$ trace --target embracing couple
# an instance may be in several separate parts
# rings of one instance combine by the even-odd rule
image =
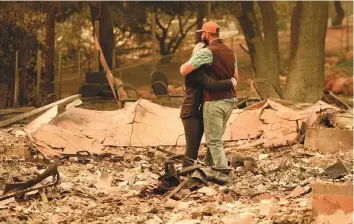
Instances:
[[[180,115],[184,127],[186,142],[186,148],[185,155],[188,159],[184,159],[183,166],[186,167],[192,165],[192,161],[197,160],[200,143],[204,132],[207,148],[208,148],[205,160],[205,165],[210,166],[216,171],[216,180],[221,183],[225,183],[229,181],[228,170],[228,164],[223,147],[222,137],[225,131],[227,123],[236,102],[236,88],[238,77],[237,63],[236,54],[222,42],[219,36],[220,28],[216,23],[210,22],[206,22],[202,27],[202,29],[197,31],[201,33],[201,37],[203,42],[196,45],[193,51],[192,57],[180,67],[180,74],[185,77],[185,97],[182,106]]]

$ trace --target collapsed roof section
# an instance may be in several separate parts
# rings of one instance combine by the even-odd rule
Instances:
[[[75,153],[81,150],[86,150],[93,153],[104,153],[106,146],[146,146],[169,145],[185,145],[184,129],[181,121],[179,117],[180,109],[161,106],[150,102],[148,100],[140,99],[129,107],[114,111],[97,111],[78,108],[70,108],[50,121],[44,118],[46,116],[52,117],[53,113],[46,115],[46,113],[40,116],[42,123],[39,128],[32,132],[33,137],[40,151],[46,155],[56,155],[60,153]],[[264,140],[264,144],[273,145],[277,145],[286,144],[296,138],[299,129],[302,122],[306,122],[312,115],[328,109],[337,110],[340,109],[320,101],[303,109],[298,109],[288,101],[269,99],[243,109],[234,109],[223,137],[225,141],[231,140],[252,139],[260,138]],[[28,127],[33,127],[33,123],[29,123]],[[46,120],[49,122],[42,122]]]

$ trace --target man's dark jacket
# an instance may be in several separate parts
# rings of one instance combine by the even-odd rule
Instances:
[[[221,39],[216,39],[207,46],[212,53],[213,57],[213,61],[210,66],[206,65],[206,69],[214,79],[219,80],[231,79],[234,75],[235,69],[235,56],[233,50],[226,46]],[[236,98],[236,92],[231,86],[230,88],[217,91],[211,91],[206,89],[204,93],[204,101],[212,101],[225,99]]]
[[[203,97],[204,89],[208,90],[208,92],[218,91],[233,88],[231,80],[232,79],[216,80],[210,77],[216,75],[211,73],[206,70],[205,65],[193,71],[189,74],[185,76],[185,97],[182,106],[180,116],[182,118],[193,116],[201,116],[201,106],[203,102]]]

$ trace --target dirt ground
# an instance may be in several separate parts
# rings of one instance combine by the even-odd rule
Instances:
[[[162,193],[158,186],[158,177],[164,174],[164,163],[169,155],[162,151],[183,153],[184,147],[120,147],[113,149],[118,153],[102,158],[90,158],[86,164],[81,164],[77,159],[63,160],[59,167],[60,183],[55,187],[47,188],[44,199],[37,191],[29,193],[24,197],[16,200],[12,198],[0,202],[0,223],[152,223],[226,223],[324,223],[313,218],[311,192],[311,185],[312,181],[333,182],[324,175],[324,169],[336,162],[338,157],[351,164],[352,160],[352,151],[333,154],[325,154],[309,149],[304,149],[303,145],[296,145],[274,149],[259,148],[244,150],[234,150],[227,154],[229,159],[235,155],[254,158],[258,166],[248,170],[242,166],[234,167],[231,172],[232,182],[224,187],[211,182],[196,191],[185,189],[176,194],[178,200],[166,199],[166,195]],[[10,128],[0,130],[0,174],[0,189],[4,187],[5,182],[11,182],[15,179],[24,180],[31,178],[44,171],[47,166],[39,157],[29,160],[20,159],[24,151],[35,153],[21,127],[16,125]],[[336,181],[350,184],[353,180],[353,175],[349,174]],[[225,144],[225,149],[232,149],[245,142],[230,142]],[[205,147],[201,148],[201,159],[205,154]],[[176,169],[180,168],[180,164],[176,163]],[[51,182],[49,177],[44,183]]]

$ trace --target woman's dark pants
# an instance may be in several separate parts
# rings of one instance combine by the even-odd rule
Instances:
[[[198,153],[200,144],[204,131],[203,119],[202,116],[189,116],[191,117],[182,118],[182,121],[184,128],[186,143],[186,147],[185,156],[189,158],[189,159],[196,160],[198,157]],[[188,160],[184,160],[183,163],[183,167],[189,166],[193,164],[192,163],[187,161]]]

